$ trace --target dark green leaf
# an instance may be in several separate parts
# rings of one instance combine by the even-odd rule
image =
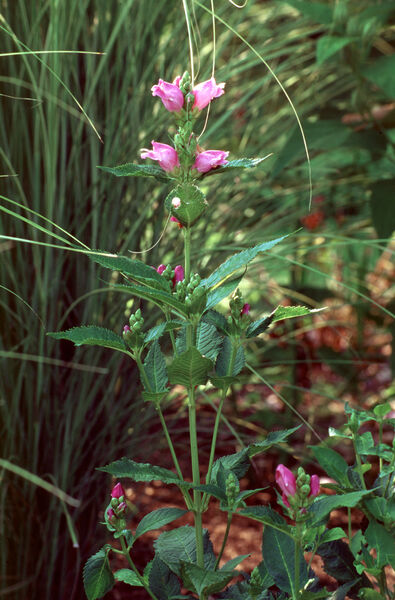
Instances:
[[[255,337],[267,330],[272,322],[274,317],[274,312],[272,314],[253,322],[247,327],[246,332],[246,337],[249,338]]]
[[[116,284],[111,287],[120,290],[145,300],[151,301],[161,307],[164,305],[173,309],[182,315],[186,315],[186,310],[184,304],[175,298],[173,295],[162,290],[152,289],[144,286],[132,284]]]
[[[122,256],[113,256],[106,254],[88,254],[89,258],[100,265],[113,271],[118,271],[127,275],[138,282],[154,288],[168,291],[168,281],[157,272],[156,269],[138,260]]]
[[[55,339],[65,339],[73,342],[76,346],[85,345],[92,345],[104,347],[127,353],[125,345],[122,338],[112,331],[101,327],[91,326],[84,326],[80,327],[76,327],[65,331],[47,333],[47,335]]]
[[[373,224],[379,238],[383,239],[390,238],[395,228],[394,194],[395,192],[395,179],[386,180],[380,181],[372,185],[371,191],[370,206]]]
[[[196,540],[194,527],[185,526],[162,533],[154,542],[156,552],[161,560],[175,573],[180,576],[180,561],[196,563]],[[207,531],[204,531],[203,541],[204,551],[204,559],[205,567],[211,569],[214,567],[216,560],[210,540]]]
[[[126,477],[136,481],[149,481],[158,480],[164,483],[172,483],[177,484],[181,483],[177,475],[170,470],[147,463],[139,463],[125,457],[122,458],[122,459],[115,461],[104,467],[99,468],[98,470],[109,473],[114,477]]]
[[[215,326],[218,331],[225,334],[228,332],[228,325],[226,319],[224,315],[210,308],[202,317],[202,321],[206,322]]]
[[[264,440],[252,444],[248,447],[248,451],[249,457],[252,457],[259,453],[267,450],[274,445],[287,441],[289,437],[299,429],[300,429],[301,425],[286,430],[274,431],[269,433]]]
[[[115,580],[120,581],[129,585],[142,587],[144,585],[133,570],[124,568],[114,572],[114,576]]]
[[[354,565],[354,556],[346,543],[340,540],[325,543],[319,546],[317,553],[322,559],[324,564],[324,569],[327,574],[336,579],[340,583],[353,582],[352,588],[355,593],[362,585],[366,585],[365,581],[370,585],[365,575],[361,580]]]
[[[247,555],[240,555],[226,562],[221,568],[222,571],[222,569],[225,571],[230,571],[234,569],[244,560],[250,556],[252,555],[248,554],[245,554]]]
[[[219,173],[241,169],[249,169],[254,168],[272,155],[272,152],[264,157],[258,158],[241,158],[230,161],[225,165],[213,169],[202,175],[205,177],[213,175]]]
[[[176,357],[168,368],[170,382],[174,385],[180,384],[186,387],[193,387],[197,385],[205,384],[207,380],[207,374],[212,368],[213,364],[211,360],[203,357],[196,347],[191,347],[185,352]]]
[[[343,48],[351,43],[356,42],[355,38],[351,37],[344,37],[328,35],[319,37],[317,44],[316,56],[317,64],[320,65],[333,55],[337,53]]]
[[[223,389],[228,389],[230,385],[231,385],[238,381],[238,379],[234,377],[220,376],[210,376],[210,382],[216,387],[222,390]]]
[[[348,464],[341,455],[332,449],[325,447],[314,446],[316,447],[312,447],[312,451],[317,461],[327,474],[343,486],[348,487],[349,484],[347,474]]]
[[[223,341],[223,345],[217,359],[215,369],[218,376],[222,377],[226,376],[235,377],[243,369],[245,362],[245,356],[243,347],[239,345],[239,341],[226,336]],[[233,344],[237,345],[234,351]]]
[[[292,594],[296,598],[295,581],[295,555],[299,564],[299,575],[300,589],[303,588],[309,579],[307,567],[302,551],[295,553],[295,541],[288,535],[269,526],[265,526],[263,533],[262,555],[268,571],[273,578],[277,586],[282,590]]]
[[[231,280],[226,281],[222,284],[215,288],[209,293],[207,297],[207,301],[205,309],[207,310],[214,307],[216,305],[231,294],[238,286],[243,276],[243,275],[238,277]]]
[[[179,329],[182,325],[182,323],[177,321],[168,321],[154,327],[147,331],[145,335],[144,342],[146,344],[150,342],[160,338],[165,332],[172,331]]]
[[[341,527],[334,527],[334,528],[326,531],[319,542],[322,544],[340,539],[348,537],[347,536]]]
[[[144,401],[148,402],[152,402],[155,404],[159,404],[163,398],[167,395],[168,391],[169,390],[164,390],[166,391],[156,393],[154,392],[149,392],[143,391],[142,394]]]
[[[114,167],[98,166],[98,168],[102,170],[117,176],[121,176],[154,177],[160,181],[169,181],[169,178],[164,170],[160,167],[156,165],[127,163],[127,164],[122,165]]]
[[[207,279],[203,280],[200,285],[203,285],[210,289],[227,278],[237,270],[244,267],[260,253],[268,250],[289,236],[286,235],[273,240],[259,244],[255,247],[244,250],[230,257],[215,270]]]
[[[158,555],[155,555],[149,574],[149,584],[150,590],[154,593],[158,600],[171,600],[176,597],[179,597],[181,590],[180,583],[177,577],[159,557]]]
[[[395,569],[395,549],[394,538],[385,527],[374,520],[371,520],[365,532],[365,537],[370,547],[376,549],[377,555],[375,562],[377,567],[381,568],[387,565],[391,565]]]
[[[150,392],[159,393],[166,391],[166,386],[168,379],[166,365],[164,356],[161,351],[158,341],[154,341],[151,346],[144,362],[144,369],[150,385],[150,389],[145,390]]]
[[[292,318],[305,316],[310,314],[319,312],[325,309],[322,308],[320,309],[310,309],[306,307],[302,306],[283,306],[279,305],[273,312],[273,323],[278,321],[287,319]]]
[[[206,209],[208,205],[204,194],[200,188],[193,184],[187,183],[183,183],[176,186],[167,197],[165,201],[165,206],[167,210],[179,220],[182,225],[187,226],[191,226],[196,222]],[[172,204],[173,198],[177,198],[180,200],[180,204],[179,208],[175,209]]]
[[[221,468],[227,471],[231,471],[239,480],[243,477],[247,471],[250,465],[248,454],[248,449],[244,447],[244,449],[236,453],[230,455],[224,456],[218,459],[214,462],[212,471],[211,476],[211,482],[217,482],[217,476]]]
[[[353,507],[357,505],[365,495],[369,494],[371,492],[365,490],[361,491],[356,491],[340,495],[323,497],[316,499],[310,510],[313,514],[312,525],[318,523],[323,519],[330,514],[331,511],[338,508]]]
[[[209,570],[190,562],[182,562],[181,571],[181,576],[186,587],[197,593],[199,597],[221,591],[224,586],[234,577],[239,573],[232,571],[226,571],[222,569],[217,571]]]
[[[248,507],[240,510],[237,514],[260,522],[269,527],[271,526],[275,527],[291,541],[292,529],[281,516],[268,506],[248,506]]]
[[[395,53],[387,56],[382,56],[374,60],[373,64],[364,67],[363,76],[376,85],[386,94],[389,99],[393,99],[395,96],[395,80],[393,76],[395,69]]]
[[[145,533],[152,530],[158,529],[167,524],[170,523],[184,515],[187,511],[182,509],[176,508],[160,508],[144,516],[138,525],[135,532],[135,539],[136,539]]]
[[[111,570],[109,566],[108,553],[104,547],[95,554],[96,555],[91,556],[85,564],[83,571],[83,577],[85,592],[87,596],[88,600],[95,600],[103,597],[114,586],[114,578]]]
[[[196,333],[196,347],[203,356],[213,361],[215,361],[220,350],[223,338],[217,331],[215,326],[203,321],[201,321],[198,325]]]
[[[215,484],[211,483],[209,484],[204,484],[196,486],[192,485],[190,486],[194,489],[207,493],[212,496],[216,497],[216,498],[226,502],[227,498],[225,491],[219,486]]]
[[[368,588],[361,588],[359,591],[359,596],[360,600],[383,600],[383,595],[375,590]]]

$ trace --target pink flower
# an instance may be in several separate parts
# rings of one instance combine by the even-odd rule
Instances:
[[[160,167],[166,171],[172,171],[176,167],[180,166],[179,159],[176,150],[172,147],[168,145],[152,141],[153,150],[151,151],[143,149],[141,153],[141,159],[149,158],[153,160],[158,160]]]
[[[166,267],[166,265],[162,264],[160,264],[157,268],[157,270],[156,268],[157,273],[161,274],[165,271]]]
[[[283,493],[282,496],[282,500],[285,506],[289,508],[290,508],[290,504],[287,497],[285,493]]]
[[[180,222],[176,217],[172,216],[171,218],[170,216],[170,221],[177,223],[179,228],[182,229],[183,227],[183,226]]]
[[[121,483],[118,482],[114,487],[112,490],[111,495],[112,498],[118,498],[118,500],[121,496],[125,496],[125,493],[121,484]]]
[[[177,284],[179,282],[184,280],[184,270],[182,266],[181,265],[177,265],[174,270],[173,286],[174,288]]]
[[[205,173],[218,166],[227,164],[228,161],[226,160],[229,153],[225,151],[211,150],[207,150],[197,154],[195,162],[192,168],[197,169],[200,173]]]
[[[161,99],[166,109],[171,112],[179,112],[183,106],[184,102],[184,96],[178,85],[181,78],[176,78],[175,82],[172,84],[159,79],[158,84],[153,86],[151,90],[153,96],[159,96]]]
[[[318,475],[312,475],[310,481],[310,492],[309,496],[313,496],[313,497],[318,495],[320,490],[320,481]]]
[[[125,325],[123,329],[123,331],[125,334],[130,331],[131,331],[129,326],[127,325]]]
[[[283,493],[286,497],[290,496],[294,496],[296,492],[296,480],[294,474],[287,468],[281,464],[277,466],[275,476],[277,485],[278,485]]]
[[[107,517],[110,522],[115,516],[115,513],[113,509],[111,508],[110,507],[107,511]]]
[[[241,311],[241,315],[248,315],[250,311],[250,305],[247,303],[245,303],[242,308]]]
[[[224,92],[225,83],[216,84],[214,77],[210,79],[197,85],[193,88],[192,92],[194,96],[195,100],[192,108],[197,108],[200,110],[204,109],[214,98],[221,96]]]

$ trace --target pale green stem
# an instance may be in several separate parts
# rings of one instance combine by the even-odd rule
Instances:
[[[153,600],[158,600],[157,596],[151,591],[144,578],[139,572],[131,558],[125,542],[124,537],[121,536],[120,539],[122,550],[125,557],[127,558],[129,565],[134,572],[144,588],[145,588],[147,592]]]
[[[189,425],[190,443],[192,470],[193,482],[194,486],[200,486],[200,481],[199,460],[197,439],[195,395],[193,388],[188,388],[189,412]],[[194,500],[194,508],[195,530],[196,541],[197,565],[204,568],[203,532],[202,523],[201,494],[198,490],[194,490],[193,494]]]
[[[363,467],[361,459],[357,451],[355,436],[354,432],[353,435],[353,443],[356,460],[358,466],[357,470],[360,476],[364,490],[367,490],[363,472]]]
[[[301,524],[297,522],[296,523],[295,548],[294,557],[294,568],[295,574],[294,572],[295,578],[294,576],[295,591],[293,595],[294,600],[298,600],[300,593],[300,552],[302,548],[301,545]]]
[[[185,261],[184,266],[185,264],[184,273],[185,281],[188,281],[190,276],[190,262],[191,240],[191,231],[190,227],[185,227],[184,230],[184,251]]]
[[[232,519],[233,515],[233,513],[229,512],[227,518],[227,524],[225,533],[221,548],[214,567],[214,570],[217,570],[220,561],[225,548],[229,533]]]

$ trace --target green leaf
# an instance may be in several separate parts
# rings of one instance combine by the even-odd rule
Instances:
[[[203,484],[195,486],[196,485],[191,484],[190,487],[198,491],[201,491],[207,493],[216,498],[225,502],[227,501],[227,497],[225,491],[219,486],[215,484],[211,483],[207,484]]]
[[[100,265],[113,271],[118,271],[127,275],[138,282],[154,288],[168,291],[168,281],[158,273],[156,269],[138,260],[122,256],[114,256],[103,254],[88,254],[89,258]]]
[[[225,336],[222,347],[217,359],[215,368],[216,374],[222,377],[226,376],[235,377],[243,369],[245,362],[245,356],[243,346],[238,345],[235,356],[232,363],[233,343],[239,344],[238,340],[233,341],[231,337]]]
[[[228,333],[228,325],[226,319],[224,315],[210,308],[202,317],[202,321],[206,322],[215,326],[217,330],[224,334]]]
[[[367,495],[372,492],[364,490],[362,491],[357,491],[335,496],[320,497],[315,501],[310,510],[313,515],[312,525],[316,524],[329,515],[331,511],[338,508],[351,507],[355,507],[365,495]]]
[[[200,217],[206,209],[208,205],[204,194],[199,187],[193,184],[183,183],[176,186],[167,197],[165,201],[165,206],[167,210],[179,220],[182,225],[187,226],[193,225]],[[180,205],[177,209],[173,207],[172,202],[173,198],[178,198],[180,201]]]
[[[268,506],[248,506],[248,507],[240,510],[237,514],[260,522],[264,524],[268,527],[272,526],[276,528],[287,537],[290,543],[292,536],[292,529],[281,516]]]
[[[347,45],[356,41],[356,38],[352,37],[344,37],[328,35],[319,37],[317,44],[316,56],[317,64],[320,65]]]
[[[308,574],[307,566],[302,552],[295,553],[295,541],[288,535],[269,526],[265,526],[263,533],[262,555],[268,571],[273,578],[277,586],[282,590],[292,594],[292,597],[296,597],[295,582],[295,556],[298,556],[299,568],[299,578],[300,588],[303,588],[309,579]]]
[[[240,555],[226,562],[221,568],[221,570],[228,571],[230,571],[234,569],[243,561],[251,556],[251,554],[247,554],[245,555]]]
[[[366,587],[359,589],[359,593],[358,597],[362,600],[383,600],[383,598],[382,594],[370,588],[364,588]]]
[[[377,555],[375,562],[378,568],[382,568],[388,564],[395,568],[395,549],[394,538],[385,527],[374,520],[371,520],[365,532],[365,537],[370,547],[376,549]]]
[[[227,390],[229,386],[233,384],[238,381],[239,381],[237,378],[229,376],[213,376],[211,375],[209,379],[213,386],[217,387],[217,388],[222,390],[223,389]]]
[[[314,2],[309,0],[286,0],[286,3],[292,6],[301,12],[305,16],[309,17],[313,20],[319,23],[326,25],[330,25],[332,22],[332,8],[326,4],[318,2]]]
[[[111,570],[109,566],[108,553],[104,547],[95,554],[96,555],[91,556],[85,564],[83,571],[83,579],[85,591],[88,600],[95,600],[103,597],[114,586],[114,578]]]
[[[182,323],[178,321],[169,321],[160,324],[148,330],[145,335],[144,340],[144,344],[154,341],[160,338],[165,332],[172,331],[179,329],[182,325]]]
[[[149,574],[149,584],[150,590],[154,593],[158,600],[171,600],[176,597],[179,597],[181,590],[180,583],[177,577],[159,557],[159,556],[155,554]]]
[[[47,335],[55,339],[65,339],[73,342],[76,346],[87,345],[92,345],[104,347],[117,350],[122,352],[127,353],[125,345],[122,338],[112,331],[101,327],[91,326],[80,326],[64,331],[47,333]]]
[[[176,508],[163,508],[152,511],[150,514],[145,515],[138,525],[135,532],[135,539],[136,539],[145,533],[152,530],[158,529],[165,525],[172,522],[187,513],[188,511],[182,509]]]
[[[349,486],[347,475],[348,464],[341,455],[332,449],[325,447],[316,446],[311,448],[314,455],[319,464],[329,476],[345,487]]]
[[[151,346],[144,362],[144,370],[148,379],[150,386],[149,392],[160,393],[166,391],[166,386],[168,379],[165,359],[163,354],[161,351],[158,341],[154,341]]]
[[[198,325],[196,333],[196,347],[203,356],[213,361],[216,360],[222,344],[223,338],[217,331],[215,326],[203,321],[201,321]]]
[[[370,208],[371,212],[373,225],[377,233],[377,236],[382,239],[390,238],[395,228],[395,214],[393,200],[395,185],[395,179],[388,179],[373,184],[371,188]]]
[[[229,455],[224,456],[218,459],[214,462],[211,477],[210,483],[217,482],[217,477],[221,469],[229,472],[230,471],[240,480],[244,476],[248,469],[250,465],[248,454],[248,449],[244,447],[244,449],[236,453]]]
[[[196,540],[194,527],[185,526],[162,533],[154,542],[156,552],[160,559],[175,573],[180,577],[180,561],[196,563]],[[203,540],[204,558],[205,567],[211,569],[214,567],[216,560],[213,550],[212,545],[206,530],[204,530]]]
[[[168,368],[169,375],[169,379],[172,385],[180,384],[186,387],[192,387],[205,384],[207,380],[207,373],[211,370],[213,365],[212,361],[207,358],[204,358],[199,351],[195,347],[191,347],[185,352],[176,357]]]
[[[229,296],[238,286],[244,275],[238,277],[228,281],[228,280],[216,287],[208,294],[207,299],[205,310],[212,308],[215,306],[225,298]]]
[[[143,391],[142,394],[144,401],[148,402],[152,402],[155,404],[159,404],[161,401],[167,394],[169,390],[163,390],[165,391],[154,393],[156,392],[149,392]]]
[[[151,289],[147,287],[135,284],[116,284],[111,286],[112,288],[120,290],[139,297],[145,300],[151,301],[160,307],[165,306],[173,309],[182,315],[186,316],[187,314],[184,304],[175,298],[172,294],[168,293],[163,290]]]
[[[109,473],[115,477],[126,477],[136,481],[148,481],[158,480],[169,484],[173,483],[178,484],[182,483],[176,474],[167,469],[146,463],[139,463],[128,458],[124,457],[119,460],[115,461],[104,467],[99,468],[98,470]]]
[[[372,434],[370,431],[357,435],[355,441],[356,452],[361,455],[369,455],[371,450],[374,449],[374,442]]]
[[[384,402],[386,403],[376,405],[374,409],[373,408],[373,413],[380,419],[384,418],[391,410],[391,406],[389,402]],[[395,185],[395,180],[394,183]]]
[[[393,76],[395,69],[395,53],[388,56],[382,56],[374,61],[371,65],[364,67],[362,75],[376,85],[387,95],[389,99],[393,99],[395,96],[395,79]]]
[[[322,558],[324,565],[324,569],[327,574],[336,579],[339,583],[352,582],[353,584],[349,589],[355,585],[358,587],[365,585],[365,581],[369,582],[365,576],[360,580],[358,573],[354,565],[354,556],[349,547],[344,541],[338,540],[319,545],[316,553]]]
[[[301,425],[286,430],[274,431],[269,433],[264,440],[252,444],[248,446],[248,454],[250,458],[254,456],[259,453],[266,451],[274,445],[287,441],[289,437],[299,429],[300,429]]]
[[[199,597],[206,596],[221,591],[226,584],[234,577],[238,575],[238,573],[234,571],[226,571],[222,569],[217,571],[209,570],[190,562],[182,562],[181,571],[181,576],[186,587],[197,593]]]
[[[125,583],[132,586],[136,586],[143,587],[143,583],[139,579],[134,571],[130,569],[124,568],[114,572],[114,576],[115,580]]]
[[[127,163],[127,164],[122,165],[114,167],[98,166],[98,168],[102,170],[117,176],[126,176],[149,177],[154,177],[160,181],[169,181],[169,178],[164,170],[160,167],[156,165]]]
[[[347,536],[341,527],[335,527],[334,528],[326,531],[322,537],[320,541],[321,544],[348,537]]]
[[[205,174],[203,174],[203,178],[209,176],[219,173],[230,171],[237,169],[249,169],[254,168],[272,155],[272,152],[264,157],[256,158],[241,158],[230,161],[225,165],[212,169]]]
[[[302,306],[283,306],[279,305],[273,312],[273,318],[272,322],[274,322],[291,318],[300,317],[319,312],[325,309],[322,308],[318,309],[310,309],[306,307]]]
[[[256,257],[259,253],[267,251],[287,237],[289,237],[286,235],[273,240],[259,244],[252,248],[244,250],[230,257],[223,263],[207,278],[200,283],[200,285],[209,288],[213,287],[227,278],[237,270],[244,267]]]
[[[268,329],[272,322],[274,317],[274,313],[269,315],[251,323],[246,330],[246,337],[249,338],[255,337],[262,333]]]

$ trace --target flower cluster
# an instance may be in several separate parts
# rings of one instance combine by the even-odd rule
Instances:
[[[142,149],[141,158],[147,158],[158,161],[160,167],[164,170],[171,173],[177,178],[197,177],[199,173],[203,174],[219,166],[227,164],[228,151],[218,150],[203,150],[197,145],[197,141],[192,131],[192,124],[202,110],[208,106],[212,100],[224,94],[224,83],[217,84],[214,77],[193,87],[191,85],[189,74],[185,73],[182,77],[178,76],[172,84],[160,79],[157,85],[152,86],[152,95],[160,98],[168,111],[175,114],[179,127],[179,131],[174,138],[175,146],[152,141],[152,150]]]
[[[121,484],[117,483],[113,488],[111,494],[111,499],[110,503],[105,512],[105,517],[108,524],[110,530],[114,530],[122,528],[125,526],[125,520],[124,518],[126,514],[127,508],[125,492]]]
[[[290,509],[293,515],[306,512],[306,508],[310,505],[314,497],[318,496],[320,489],[320,483],[318,475],[315,474],[311,476],[305,473],[302,467],[299,467],[296,479],[294,473],[281,464],[277,466],[275,476],[277,485],[280,487],[282,494],[282,500],[285,506]]]

